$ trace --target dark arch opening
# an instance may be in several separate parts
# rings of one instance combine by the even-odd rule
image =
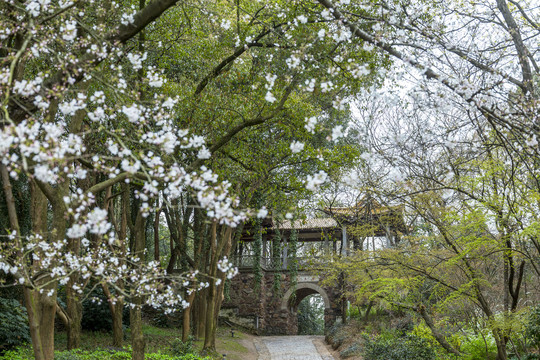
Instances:
[[[324,301],[321,295],[317,293],[314,293],[306,296],[298,302],[296,309],[297,323],[297,335],[323,335],[325,328],[325,317],[324,319],[325,312]]]

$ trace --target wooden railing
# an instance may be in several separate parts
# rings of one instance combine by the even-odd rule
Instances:
[[[293,261],[296,261],[298,269],[308,268],[313,266],[313,264],[319,259],[316,257],[298,257],[294,259],[288,258],[284,261],[280,258],[276,259],[269,257],[260,257],[260,265],[262,269],[267,270],[281,269],[282,270],[290,269]],[[240,256],[236,255],[231,257],[232,263],[240,269],[251,269],[255,267],[257,259],[255,255],[244,255]]]

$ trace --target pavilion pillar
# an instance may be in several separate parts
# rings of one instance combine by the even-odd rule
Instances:
[[[329,234],[325,232],[323,232],[324,239],[324,243],[323,248],[324,246],[324,254],[327,255],[329,254]]]
[[[392,233],[389,225],[387,223],[385,227],[386,239],[386,247],[389,248],[393,246],[393,242]]]
[[[348,250],[347,232],[346,227],[344,224],[342,227],[342,242],[341,255],[345,256],[348,255]]]

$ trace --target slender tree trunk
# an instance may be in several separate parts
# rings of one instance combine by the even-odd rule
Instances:
[[[215,332],[213,317],[214,319],[214,310],[215,308],[214,303],[216,295],[216,289],[215,282],[212,278],[210,281],[210,285],[207,290],[206,304],[205,325],[204,341],[203,350],[215,351],[215,340],[214,336]],[[216,272],[213,265],[216,260],[217,254],[217,223],[214,221],[211,232],[210,245],[209,253],[211,256],[208,273],[211,277],[215,277]]]
[[[220,284],[217,288],[217,292],[216,297],[214,323],[214,328],[217,328],[219,316],[219,312],[224,299],[224,292],[226,280],[226,273],[220,273],[218,277],[220,280]],[[220,256],[221,258],[226,257],[230,258],[230,254],[232,247],[232,235],[233,233],[231,228],[228,228],[226,234],[225,232],[224,245]],[[214,335],[214,341],[215,339],[215,333]]]
[[[206,311],[206,320],[205,339],[203,349],[213,351],[215,351],[215,339],[217,327],[217,320],[219,313],[219,307],[221,303],[222,291],[224,283],[222,280],[220,286],[216,285],[216,280],[212,279],[208,291]],[[212,228],[211,245],[212,256],[211,259],[209,273],[212,278],[217,278],[217,264],[220,258],[228,254],[232,244],[232,228],[228,227],[222,227],[219,237],[219,243],[216,231],[216,225],[215,222]]]
[[[142,329],[142,297],[136,295],[137,289],[131,289],[132,295],[133,295],[132,302],[134,306],[130,310],[130,320],[131,338],[133,354],[132,357],[133,360],[144,360],[145,356],[144,354],[145,350],[145,341]],[[144,261],[145,237],[145,219],[137,208],[137,214],[134,226],[133,242],[134,255],[139,258],[140,262]]]
[[[67,346],[68,350],[74,349],[80,347],[80,346],[82,311],[82,300],[77,292],[72,287],[79,281],[79,274],[73,274],[70,278],[66,286],[66,310],[68,318],[67,337]],[[71,240],[71,250],[75,254],[79,254],[80,250],[80,239]]]
[[[110,291],[108,285],[103,284],[102,287],[106,296],[107,296],[109,308],[112,318],[112,329],[113,333],[112,346],[119,348],[123,346],[124,335],[123,326],[124,297],[120,296],[115,297]],[[129,201],[129,192],[124,183],[122,194],[120,201],[120,224],[116,223],[114,202],[111,202],[109,208],[109,215],[114,224],[118,236],[120,251],[124,256],[126,253],[127,229],[128,225]],[[115,284],[120,290],[124,289],[124,281],[120,281]],[[122,260],[120,260],[120,267],[126,263]]]
[[[160,258],[159,237],[159,226],[160,210],[158,209],[155,214],[154,225],[154,260],[159,263],[160,262]]]
[[[122,297],[118,297],[113,300],[114,297],[111,293],[106,283],[101,285],[106,296],[108,300],[108,305],[111,313],[112,319],[112,324],[113,336],[112,347],[123,347],[123,310],[124,302]],[[123,289],[123,284],[118,285]]]
[[[208,289],[208,293],[206,307],[205,332],[205,336],[203,348],[205,350],[215,351],[215,331],[216,331],[214,319],[215,310],[216,288],[215,283],[216,282],[212,281]]]
[[[210,254],[209,251],[209,226],[202,221],[202,214],[200,210],[195,211],[195,220],[196,226],[195,228],[199,230],[198,232],[200,241],[198,249],[197,260],[197,265],[201,272],[207,272],[207,265]],[[195,333],[196,338],[201,339],[205,336],[205,325],[207,302],[207,289],[202,290],[197,292],[194,305],[197,310],[194,315]]]

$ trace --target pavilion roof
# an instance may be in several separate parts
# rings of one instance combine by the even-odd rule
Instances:
[[[310,219],[291,221],[285,221],[280,224],[275,224],[271,229],[290,230],[295,229],[299,230],[320,229],[334,228],[338,226],[338,224],[336,220],[332,218],[314,218]]]

